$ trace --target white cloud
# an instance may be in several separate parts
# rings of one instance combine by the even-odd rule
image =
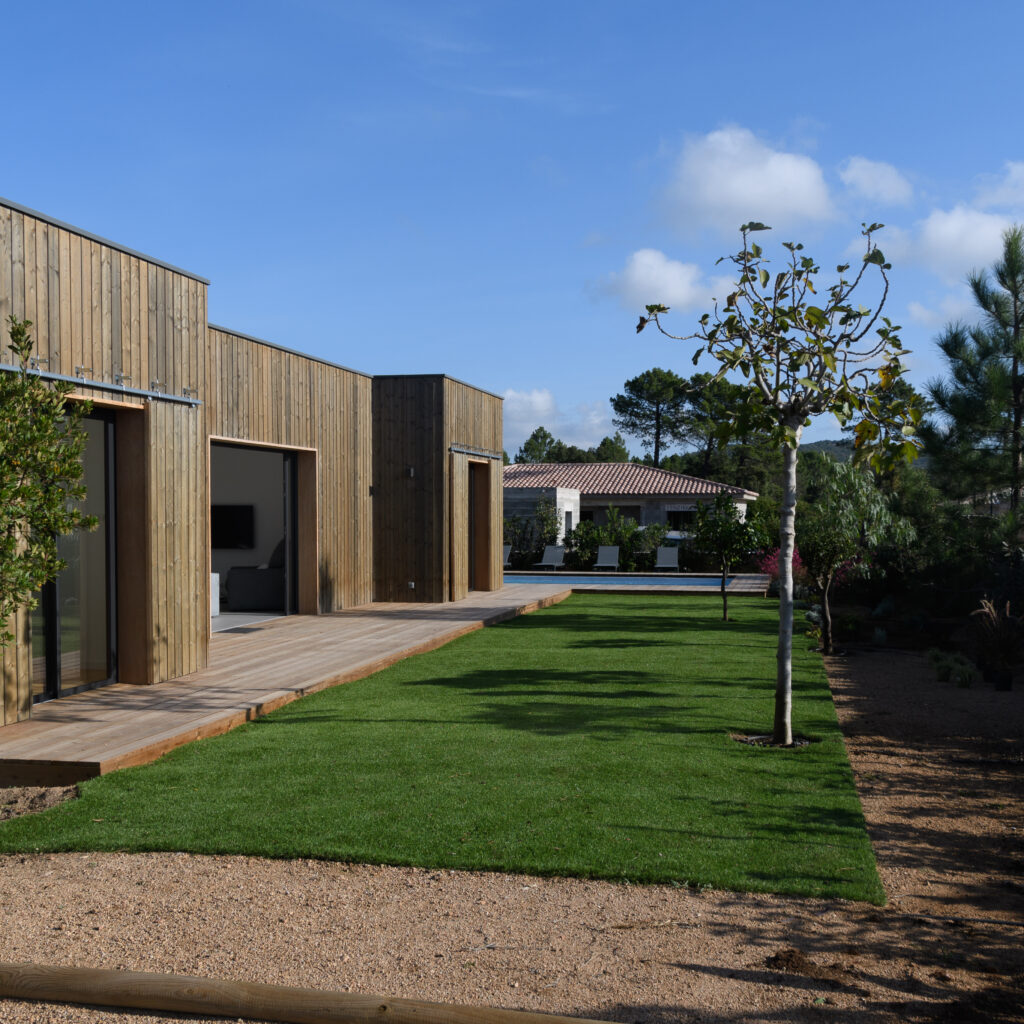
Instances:
[[[505,448],[513,458],[516,451],[538,426],[544,426],[552,435],[566,443],[586,448],[597,445],[604,437],[614,434],[608,401],[582,403],[567,411],[561,410],[552,392],[547,387],[528,390],[507,389],[504,393],[504,420],[503,431]]]
[[[943,297],[934,308],[912,300],[907,307],[911,321],[929,328],[940,328],[949,323],[962,320],[969,321],[976,319],[977,309],[970,293],[965,286]]]
[[[872,161],[860,156],[855,156],[848,159],[840,170],[839,175],[843,183],[856,195],[885,204],[900,205],[909,203],[913,195],[913,190],[908,180],[894,167],[888,163]]]
[[[560,416],[554,396],[548,388],[525,391],[509,389],[504,392],[504,405],[503,409],[504,433],[508,443],[513,438],[525,438],[538,426],[542,425],[552,431],[552,424],[558,421]]]
[[[773,149],[740,126],[729,126],[686,142],[669,192],[673,213],[683,228],[709,226],[733,235],[745,221],[758,220],[785,231],[797,223],[826,220],[832,216],[832,203],[822,170],[814,160],[806,156]]]
[[[941,278],[948,285],[960,284],[972,270],[990,267],[1002,254],[1002,234],[1011,223],[1008,217],[975,209],[961,204],[949,210],[936,209],[908,229],[886,227],[874,238],[887,259],[897,267],[912,265],[924,267]],[[864,253],[863,239],[857,239],[846,249],[850,259],[859,259]]]
[[[640,314],[646,304],[658,302],[679,310],[710,309],[712,295],[723,297],[731,288],[729,278],[704,279],[701,270],[696,264],[686,263],[671,259],[659,250],[641,249],[633,253],[622,271],[608,275],[601,288],[604,292],[618,296],[625,307]]]
[[[921,261],[947,280],[961,280],[973,269],[981,269],[992,264],[1002,253],[1002,233],[1011,225],[1008,218],[958,205],[949,211],[935,210],[919,225],[917,244]]]
[[[1008,161],[1004,166],[1004,172],[1001,178],[991,177],[979,190],[975,204],[982,208],[1006,208],[1018,210],[1024,209],[1024,162],[1016,162]]]

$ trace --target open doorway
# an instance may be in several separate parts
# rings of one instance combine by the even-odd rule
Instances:
[[[470,590],[489,590],[494,588],[491,572],[492,565],[491,536],[491,495],[490,491],[491,475],[489,464],[470,460],[468,464],[468,522],[469,574],[468,585]]]
[[[210,488],[211,612],[213,632],[294,613],[298,610],[297,453],[287,450],[213,442],[210,451]]]

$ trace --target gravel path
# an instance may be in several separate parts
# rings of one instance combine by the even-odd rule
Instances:
[[[294,861],[178,855],[77,854],[0,857],[0,960],[184,973],[460,1003],[546,1011],[626,1022],[706,1021],[711,1022],[810,1021],[877,1022],[916,1021],[1019,1021],[1024,1019],[1024,908],[1021,775],[1024,691],[959,690],[934,682],[921,658],[884,652],[830,660],[829,674],[891,905],[882,909],[844,902],[618,885],[600,882]],[[0,1000],[0,1019],[7,1024],[157,1024],[198,1018]],[[18,809],[33,793],[0,790],[0,816]]]

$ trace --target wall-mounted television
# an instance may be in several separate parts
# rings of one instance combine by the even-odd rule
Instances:
[[[211,506],[211,548],[216,549],[253,549],[255,545],[255,510],[253,505],[236,505],[216,504]]]

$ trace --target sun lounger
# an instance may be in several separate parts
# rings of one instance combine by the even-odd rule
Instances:
[[[619,547],[615,545],[606,546],[602,545],[598,549],[597,557],[593,567],[594,571],[603,570],[617,571],[619,566]]]
[[[510,558],[512,547],[512,545],[503,545],[503,568],[509,568],[510,564]]]
[[[657,550],[657,559],[655,567],[656,570],[667,570],[675,572],[679,572],[679,548],[670,546],[659,546]]]
[[[545,547],[544,554],[542,560],[534,564],[536,568],[549,568],[553,571],[561,568],[564,562],[565,548],[560,545],[550,545]]]

